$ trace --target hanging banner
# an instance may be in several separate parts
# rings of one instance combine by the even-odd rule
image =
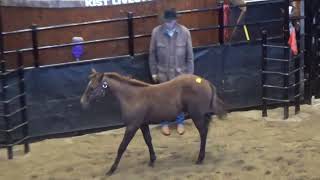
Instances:
[[[85,0],[85,6],[88,7],[100,6],[117,5],[128,4],[135,3],[139,3],[149,1],[153,1],[151,0]]]
[[[3,6],[7,6],[26,7],[30,7],[51,8],[66,8],[85,7],[97,7],[101,6],[122,5],[149,2],[153,0],[0,0],[0,5]]]

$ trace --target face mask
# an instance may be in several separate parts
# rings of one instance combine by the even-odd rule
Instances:
[[[166,28],[169,30],[173,30],[174,29],[176,24],[176,20],[173,20],[165,22]]]

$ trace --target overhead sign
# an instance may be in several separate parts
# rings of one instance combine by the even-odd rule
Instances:
[[[139,3],[144,2],[151,1],[153,0],[85,0],[85,6],[88,7],[102,6],[115,5],[121,5],[126,4]]]
[[[32,7],[53,8],[63,8],[84,7],[95,7],[100,6],[119,5],[123,5],[127,4],[140,3],[152,1],[153,0],[0,0],[0,6],[9,6],[28,7]]]

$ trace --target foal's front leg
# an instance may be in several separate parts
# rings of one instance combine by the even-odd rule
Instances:
[[[140,128],[143,134],[144,139],[148,147],[150,155],[150,159],[149,166],[153,167],[154,165],[154,161],[156,160],[156,156],[153,148],[152,142],[152,138],[150,134],[150,130],[148,125],[142,125]]]
[[[116,158],[112,166],[108,172],[105,174],[111,176],[117,168],[118,165],[122,156],[128,145],[134,136],[138,128],[134,127],[127,127],[125,133],[125,134],[121,143],[118,149],[117,157]]]

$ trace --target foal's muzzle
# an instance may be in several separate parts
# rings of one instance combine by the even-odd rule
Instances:
[[[89,107],[89,103],[87,98],[86,97],[82,97],[80,101],[81,105],[83,109],[87,109]]]

